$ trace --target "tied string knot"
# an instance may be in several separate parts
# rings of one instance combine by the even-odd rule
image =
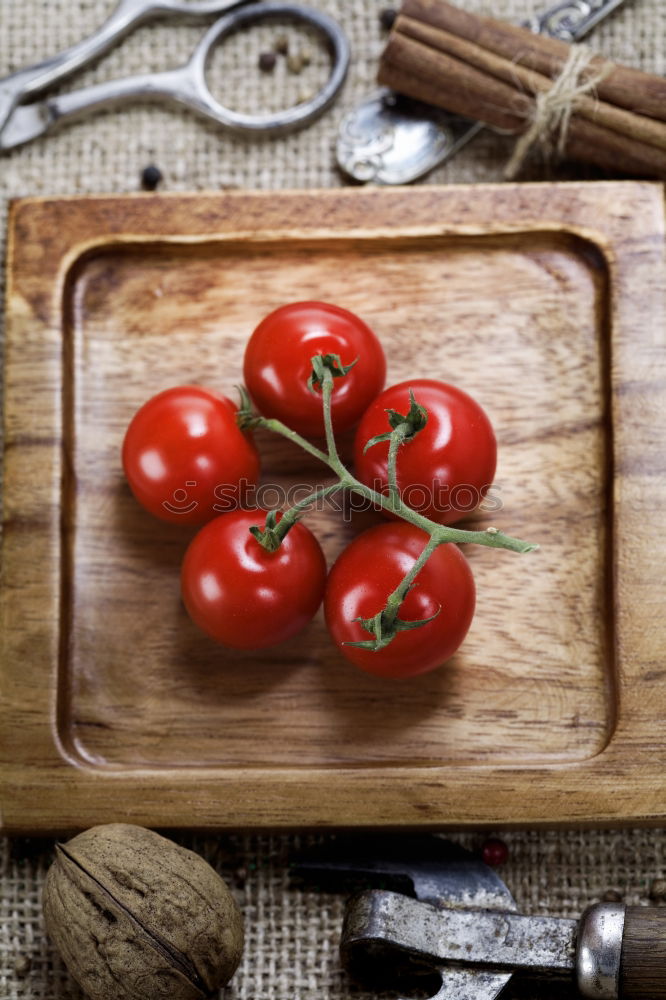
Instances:
[[[518,140],[504,172],[506,179],[513,179],[519,172],[533,149],[538,146],[548,159],[555,153],[560,158],[564,155],[571,118],[576,109],[577,102],[581,97],[591,94],[611,70],[613,66],[605,66],[596,74],[583,76],[594,57],[592,50],[583,45],[573,45],[559,75],[555,78],[550,88],[535,95],[534,107],[530,116],[531,121],[527,129]]]

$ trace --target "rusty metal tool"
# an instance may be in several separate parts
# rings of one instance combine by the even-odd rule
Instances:
[[[341,940],[341,959],[353,977],[375,988],[404,988],[403,983],[422,982],[434,1000],[494,1000],[501,995],[516,971],[538,976],[563,977],[575,983],[581,996],[598,1000],[659,1000],[666,997],[666,908],[628,908],[620,903],[599,903],[588,908],[580,920],[519,914],[513,897],[499,875],[471,853],[437,836],[364,841],[340,842],[335,855],[303,857],[293,870],[298,879],[340,890],[351,884],[359,891],[348,901]]]

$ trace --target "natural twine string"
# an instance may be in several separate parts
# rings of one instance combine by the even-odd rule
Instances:
[[[607,75],[612,67],[604,65],[597,74],[582,78],[594,57],[593,51],[585,45],[572,45],[568,56],[559,75],[548,90],[536,95],[530,125],[517,141],[512,155],[504,170],[505,178],[511,180],[518,174],[534,147],[539,147],[548,159],[555,152],[559,158],[564,156],[571,117],[576,109],[576,102],[580,97],[590,94]]]

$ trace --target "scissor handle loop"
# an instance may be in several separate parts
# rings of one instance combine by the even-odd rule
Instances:
[[[214,23],[201,40],[187,66],[195,81],[199,103],[198,110],[236,133],[278,135],[300,128],[313,121],[329,107],[344,82],[350,62],[350,48],[346,36],[337,22],[327,15],[312,8],[298,4],[280,2],[262,2],[239,8]],[[331,73],[322,87],[311,99],[275,113],[249,114],[235,111],[224,106],[213,97],[205,79],[206,70],[213,48],[224,38],[242,27],[261,21],[275,18],[291,18],[311,25],[326,38],[332,59]]]

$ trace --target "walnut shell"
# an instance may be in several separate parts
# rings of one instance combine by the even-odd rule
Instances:
[[[57,849],[56,858],[48,872],[44,888],[43,905],[47,931],[73,977],[92,1000],[152,1000],[163,996],[175,1000],[197,1000],[214,995],[231,977],[239,964],[243,945],[243,930],[240,912],[226,884],[203,858],[150,830],[127,824],[110,824],[91,828]]]

